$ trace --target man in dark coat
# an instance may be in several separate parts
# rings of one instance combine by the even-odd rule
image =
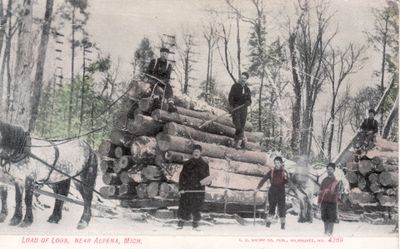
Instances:
[[[205,196],[205,186],[211,184],[211,178],[209,172],[209,166],[207,162],[205,162],[201,156],[202,149],[200,145],[193,145],[193,157],[187,161],[183,163],[183,168],[180,174],[179,179],[179,193],[181,194],[178,211],[178,229],[182,229],[184,225],[184,221],[189,221],[192,214],[193,220],[193,224],[192,222],[193,229],[197,230],[201,218],[200,211],[204,202]]]
[[[172,88],[170,84],[170,78],[172,70],[172,64],[168,63],[168,59],[169,49],[162,47],[160,50],[160,58],[151,60],[151,61],[146,70],[146,74],[153,76],[161,81],[162,81],[164,90],[164,98],[168,104],[168,111],[172,112],[176,111],[176,107],[174,106],[173,97],[173,93]],[[150,82],[154,84],[162,84],[153,78],[149,77]],[[160,98],[157,95],[156,98]]]
[[[241,146],[243,149],[245,145],[244,128],[246,123],[247,115],[247,107],[251,105],[251,93],[249,88],[246,83],[247,79],[249,78],[249,74],[247,72],[243,72],[238,82],[232,85],[229,95],[229,108],[232,115],[232,120],[236,130],[235,135],[235,142],[234,146],[237,150]],[[239,109],[234,109],[239,107]]]
[[[275,167],[271,170],[262,178],[257,187],[255,191],[256,193],[263,186],[268,179],[270,178],[271,186],[268,192],[269,211],[266,220],[266,226],[270,228],[271,222],[271,218],[274,217],[276,207],[278,207],[278,212],[280,219],[281,229],[285,229],[286,206],[285,197],[285,186],[288,182],[288,174],[286,170],[284,170],[284,166],[283,161],[281,157],[278,156],[274,158]]]
[[[324,222],[324,226],[325,234],[330,236],[333,232],[334,223],[336,222],[337,218],[337,202],[341,185],[339,181],[337,181],[334,175],[335,169],[335,164],[330,162],[327,166],[327,172],[328,176],[323,180],[320,187],[320,191],[318,197],[318,204],[320,205],[321,217],[322,221]]]
[[[377,120],[374,119],[375,113],[374,109],[370,109],[368,112],[368,118],[364,119],[360,127],[360,130],[358,134],[358,137],[355,148],[358,149],[368,150],[372,148],[373,148],[374,144],[376,140],[376,135],[378,132],[378,124]]]

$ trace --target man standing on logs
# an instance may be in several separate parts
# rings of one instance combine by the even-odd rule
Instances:
[[[375,136],[378,132],[378,124],[377,120],[374,119],[375,113],[374,109],[370,109],[368,112],[368,118],[364,119],[360,127],[359,136],[359,141],[357,145],[357,146],[362,148],[364,145],[364,149],[366,150],[372,147],[375,142]]]
[[[168,63],[168,59],[169,49],[162,47],[160,50],[160,58],[151,60],[146,72],[150,79],[150,82],[155,85],[159,84],[163,84],[164,93],[164,97],[161,101],[165,99],[168,104],[168,112],[177,112],[176,108],[174,105],[172,88],[170,84],[170,78],[172,70],[172,64]],[[155,96],[155,101],[160,103],[159,96]],[[153,78],[149,76],[155,77]]]
[[[328,176],[323,180],[320,187],[320,191],[318,197],[318,203],[320,206],[321,218],[324,223],[325,234],[329,236],[332,235],[333,231],[334,224],[337,219],[337,202],[339,194],[340,182],[336,180],[334,174],[336,165],[333,163],[329,163],[327,166],[327,172]]]
[[[235,135],[235,141],[234,146],[236,149],[245,148],[245,143],[244,130],[246,122],[247,116],[247,107],[251,105],[251,93],[249,88],[246,83],[249,76],[248,72],[243,72],[238,82],[233,84],[230,91],[228,101],[229,99],[229,111],[232,115],[232,120],[236,130]]]
[[[285,229],[286,206],[285,197],[285,186],[288,182],[288,174],[286,170],[284,170],[284,166],[282,158],[278,156],[274,158],[275,168],[271,169],[261,180],[255,190],[255,193],[259,191],[259,190],[265,183],[270,178],[271,186],[268,192],[269,211],[266,217],[266,226],[270,228],[271,220],[274,216],[276,207],[278,207],[278,212],[280,219],[281,229]]]
[[[180,174],[179,179],[179,193],[181,194],[178,211],[178,229],[182,229],[184,225],[184,222],[190,220],[190,216],[193,215],[193,224],[192,222],[193,229],[198,230],[199,222],[201,218],[200,211],[204,202],[205,196],[205,186],[211,184],[211,178],[209,172],[209,166],[207,162],[205,162],[201,156],[202,148],[200,145],[195,144],[193,147],[193,157],[187,161],[183,163],[183,168]]]

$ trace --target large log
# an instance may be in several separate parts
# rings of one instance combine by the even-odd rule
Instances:
[[[228,172],[210,167],[210,176],[212,177],[212,181],[211,186],[213,187],[234,189],[237,190],[251,190],[256,188],[261,179],[261,177],[242,175]],[[182,169],[184,165],[176,164],[170,164],[167,166],[169,175],[166,175],[167,180],[174,183],[179,183],[179,176]]]
[[[131,144],[131,152],[133,161],[137,163],[148,164],[155,164],[156,152],[156,147],[157,143],[155,138],[153,137],[142,136],[134,138]]]
[[[159,192],[159,187],[160,183],[158,182],[152,182],[147,185],[147,195],[149,198],[153,198],[157,196],[158,196]]]
[[[145,116],[141,114],[137,114],[133,120],[129,120],[127,124],[127,129],[131,135],[136,136],[154,136],[162,130],[162,124],[159,122],[148,116]]]
[[[398,172],[382,172],[379,176],[379,180],[380,184],[386,187],[393,187],[398,186]]]
[[[140,184],[135,187],[138,198],[143,199],[148,197],[147,192],[147,184],[142,183]]]
[[[225,159],[220,159],[208,157],[202,157],[209,164],[210,168],[222,170],[233,173],[254,176],[262,176],[266,175],[270,168],[263,165],[234,161],[229,161]],[[167,151],[164,156],[166,162],[180,164],[192,157],[190,154],[188,154],[172,151]]]
[[[196,143],[202,146],[203,150],[202,154],[205,156],[217,158],[224,158],[228,157],[232,160],[257,164],[265,165],[267,161],[267,154],[260,152],[249,151],[243,150],[238,150],[219,145],[198,142]],[[167,135],[161,133],[157,135],[157,142],[158,148],[162,151],[175,151],[185,153],[192,153],[192,142],[188,139],[183,138],[175,136]]]
[[[352,204],[357,204],[361,206],[365,205],[369,205],[375,203],[375,199],[373,195],[372,194],[367,192],[363,192],[359,189],[357,188],[353,188],[349,194],[349,199]]]
[[[376,165],[374,170],[377,172],[390,171],[397,171],[398,169],[398,165],[396,164],[389,164],[384,163]]]
[[[105,173],[107,174],[103,174],[102,178],[103,182],[107,185],[121,185],[122,183],[120,179],[119,175],[118,175],[115,173]]]
[[[129,98],[135,101],[139,101],[142,98],[150,95],[152,90],[152,87],[150,83],[142,81],[135,80],[130,83],[129,88],[128,94]]]
[[[377,194],[375,193],[383,192],[383,190],[381,186],[378,182],[374,182],[376,183],[371,183],[369,187],[369,189],[372,191],[370,192]]]
[[[184,125],[192,127],[198,129],[204,122],[204,120],[187,116],[185,115],[181,115],[177,113],[170,113],[159,109],[152,112],[152,116],[155,120],[167,123],[168,122],[173,122]],[[236,136],[235,135],[235,129],[231,127],[223,125],[218,123],[213,122],[206,126],[203,126],[200,130],[210,133],[232,137]],[[258,132],[245,132],[245,135],[249,142],[254,142],[259,143],[262,139],[264,133]]]
[[[369,182],[372,183],[379,183],[379,175],[375,173],[373,173],[369,175],[368,178]]]
[[[202,142],[209,143],[213,143],[230,147],[234,146],[234,139],[230,138],[230,137],[214,134],[209,133],[198,130],[188,126],[182,125],[172,122],[165,124],[163,130],[165,134],[167,134],[175,136],[179,136],[196,140]],[[258,144],[250,142],[245,143],[245,149],[253,151],[261,151],[261,146]]]
[[[352,162],[348,162],[346,165],[346,170],[355,172],[358,171],[358,163]]]
[[[118,188],[115,186],[104,186],[99,189],[100,194],[105,198],[111,198],[118,195]]]
[[[129,155],[130,153],[130,149],[126,147],[121,146],[117,146],[115,149],[114,153],[116,158],[120,159],[122,157],[126,155]]]
[[[358,188],[361,190],[365,190],[367,185],[367,181],[366,180],[363,176],[359,176],[358,183]]]
[[[106,157],[115,158],[115,154],[114,154],[116,146],[115,144],[108,140],[103,140],[99,147],[99,152],[102,156]]]
[[[142,178],[148,181],[160,181],[163,177],[163,175],[161,169],[157,166],[150,165],[144,168],[143,168],[141,172]]]
[[[122,171],[126,171],[133,167],[134,165],[134,163],[131,156],[123,156],[117,161],[114,167],[115,174],[116,173],[120,173]]]
[[[114,160],[110,159],[103,159],[100,164],[100,168],[102,173],[104,174],[105,173],[111,173],[115,171],[113,171],[115,160],[114,158]]]
[[[133,197],[136,193],[135,185],[132,183],[126,183],[128,184],[123,184],[120,186],[119,187],[119,196],[128,196]]]
[[[162,183],[161,182],[160,187],[159,195],[161,198],[165,198],[172,199],[179,198],[179,190],[176,184],[164,183],[166,182]]]
[[[346,174],[346,179],[347,179],[349,183],[354,184],[358,183],[358,176],[356,172],[354,171],[347,171]]]
[[[142,175],[140,172],[130,171],[122,171],[120,175],[121,182],[124,184],[133,183],[131,182],[140,183],[145,183],[146,181],[147,180],[143,179]]]
[[[365,176],[373,171],[374,167],[373,163],[369,160],[361,160],[359,163],[359,172],[364,176]]]
[[[393,207],[397,204],[397,200],[396,197],[392,196],[389,196],[382,193],[379,193],[377,196],[377,198],[379,202],[382,206],[386,206]]]
[[[385,190],[385,194],[389,196],[396,196],[397,194],[397,190],[394,188],[390,188]]]

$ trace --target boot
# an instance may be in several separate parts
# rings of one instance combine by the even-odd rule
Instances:
[[[334,223],[327,223],[327,235],[330,236],[332,235],[333,231],[333,227]]]
[[[327,235],[328,233],[328,223],[326,222],[324,222],[324,234]]]
[[[177,226],[177,228],[178,230],[183,229],[184,225],[184,221],[183,220],[179,220]]]
[[[241,145],[243,141],[242,139],[238,139],[236,145],[235,144],[235,149],[237,149],[237,150],[241,149]]]
[[[197,221],[193,221],[192,228],[193,226],[193,230],[200,231],[199,226],[199,222]]]
[[[177,108],[175,106],[173,102],[169,102],[168,105],[168,112],[170,113],[177,112]]]
[[[280,218],[281,228],[283,231],[285,228],[285,219],[286,218],[282,217]]]
[[[271,224],[271,222],[269,221],[266,222],[266,227],[268,227],[269,228]]]

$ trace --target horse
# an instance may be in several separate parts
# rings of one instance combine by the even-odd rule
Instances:
[[[0,157],[3,174],[7,174],[13,178],[15,183],[16,205],[14,214],[10,221],[10,225],[24,227],[30,226],[33,222],[32,203],[34,187],[46,185],[50,186],[53,190],[55,194],[66,196],[68,195],[71,183],[73,182],[83,198],[84,206],[83,213],[76,228],[83,229],[88,226],[91,218],[91,205],[97,174],[98,160],[96,155],[92,148],[86,143],[77,139],[61,140],[56,142],[31,137],[29,133],[24,131],[21,127],[14,126],[0,121]],[[63,201],[56,199],[53,211],[47,221],[51,223],[58,223],[62,217],[62,213]],[[26,210],[23,219],[22,206],[23,188],[25,191],[25,199]],[[1,188],[2,199],[4,199],[7,189]],[[7,212],[6,208],[1,218],[5,219]],[[2,210],[6,204],[5,200],[2,204]]]

